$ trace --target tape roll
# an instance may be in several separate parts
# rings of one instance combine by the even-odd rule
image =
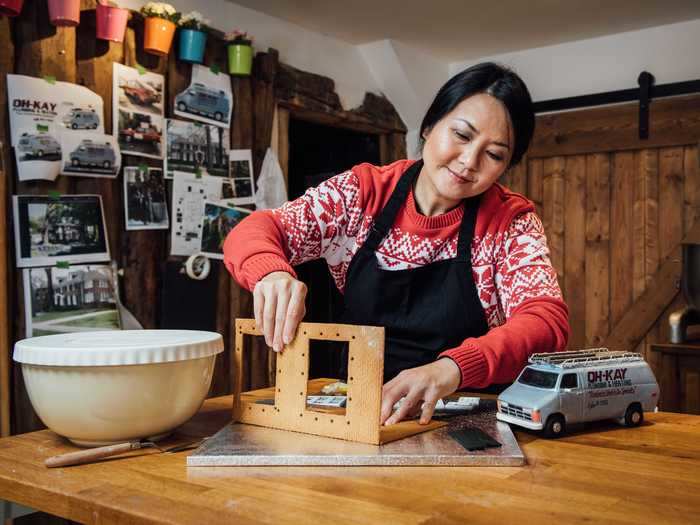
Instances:
[[[211,266],[209,258],[202,254],[190,255],[185,264],[186,275],[195,280],[205,280],[209,274]]]

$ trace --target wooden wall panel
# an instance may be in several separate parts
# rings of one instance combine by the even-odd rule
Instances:
[[[634,171],[634,153],[625,152],[613,154],[611,194],[611,243],[610,247],[611,255],[610,287],[611,299],[611,321],[614,325],[620,320],[626,310],[632,303],[633,297],[632,274],[630,270],[632,263],[633,251],[632,241],[633,213],[631,198],[633,193]]]
[[[537,214],[542,217],[543,210],[542,206],[543,198],[543,159],[533,159],[528,161],[527,166],[528,166],[526,176],[527,180],[526,191],[526,195],[535,203]]]
[[[10,329],[7,322],[0,322],[0,438],[10,435],[11,403],[11,356],[12,348],[10,336]],[[9,129],[3,124],[8,121],[7,98],[7,84],[4,80],[0,82],[0,219],[7,217],[9,206],[9,195],[11,186],[8,182],[11,168],[10,140]],[[12,292],[10,273],[12,265],[8,255],[11,238],[9,234],[8,221],[4,221],[4,225],[0,230],[0,249],[2,250],[0,258],[0,319],[5,320],[9,318],[10,299]],[[12,25],[8,17],[1,17],[0,22],[0,47],[3,51],[0,55],[0,78],[4,79],[6,74],[14,73],[15,47],[11,37]]]
[[[585,328],[586,304],[584,299],[586,278],[585,257],[586,241],[585,234],[586,206],[586,156],[567,156],[565,163],[565,188],[564,205],[565,225],[564,248],[564,272],[563,293],[569,307],[569,315],[571,330],[571,335],[569,342],[569,348],[581,348],[585,346],[586,333]]]
[[[684,232],[688,232],[695,222],[700,219],[700,159],[698,153],[699,146],[684,146],[683,175],[684,188],[683,192],[684,196],[684,208],[683,212]]]
[[[556,157],[544,160],[543,167],[543,214],[542,218],[549,245],[552,263],[557,271],[560,287],[563,283],[564,261],[564,201],[565,181],[564,177],[565,161],[563,157]]]
[[[586,155],[586,216],[585,237],[586,241],[585,262],[585,342],[587,346],[599,346],[610,329],[610,174],[611,167],[609,155],[605,154]]]

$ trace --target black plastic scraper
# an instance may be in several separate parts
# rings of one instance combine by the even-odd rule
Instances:
[[[449,430],[448,434],[463,447],[469,451],[480,450],[493,447],[501,447],[502,445],[480,429],[471,427],[467,427],[454,430]]]

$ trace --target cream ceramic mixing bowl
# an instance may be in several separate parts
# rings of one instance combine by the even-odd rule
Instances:
[[[20,363],[28,395],[35,411],[47,427],[80,446],[99,446],[144,438],[155,439],[162,438],[194,415],[203,403],[211,383],[216,355],[223,351],[223,339],[218,333],[186,330],[133,330],[125,331],[82,332],[36,337],[16,342],[13,358]]]

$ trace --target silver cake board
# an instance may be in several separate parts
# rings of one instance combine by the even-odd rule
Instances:
[[[307,434],[237,423],[230,423],[206,441],[187,458],[187,467],[258,466],[475,466],[520,466],[525,464],[525,458],[508,424],[495,420],[495,401],[482,399],[478,407],[467,414],[449,417],[447,426],[378,446]],[[457,430],[465,427],[478,428],[502,444],[502,446],[469,452],[447,433],[451,430]]]

